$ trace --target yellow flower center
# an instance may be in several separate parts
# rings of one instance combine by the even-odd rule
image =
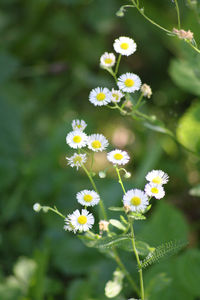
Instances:
[[[73,140],[75,143],[80,143],[82,139],[80,136],[75,136],[74,135]]]
[[[129,44],[127,43],[121,43],[120,47],[122,48],[120,49],[127,50],[129,48]]]
[[[97,140],[96,140],[91,143],[91,144],[93,148],[98,149],[101,147],[101,142]]]
[[[82,161],[82,158],[79,156],[75,157],[73,160],[74,164],[79,163],[83,162]]]
[[[130,200],[132,201],[130,201],[132,205],[137,206],[141,204],[141,199],[139,197],[135,196]]]
[[[134,84],[134,80],[130,79],[126,79],[124,83],[126,86],[127,87],[132,87]]]
[[[156,194],[160,191],[155,187],[153,187],[152,189],[151,187],[151,192],[155,194]]]
[[[119,95],[118,94],[114,94],[113,92],[112,96],[117,100],[119,99]]]
[[[103,93],[101,91],[98,95],[97,93],[96,99],[99,101],[103,101],[106,97],[107,96]]]
[[[87,220],[87,217],[83,215],[80,215],[78,218],[78,223],[82,225],[86,224]]]
[[[152,182],[156,183],[157,184],[161,184],[162,180],[162,178],[158,176],[154,178],[153,178]]]
[[[89,202],[90,202],[94,199],[93,198],[91,195],[87,194],[85,195],[84,196],[84,201]]]
[[[120,153],[116,153],[114,156],[115,159],[117,160],[121,160],[123,157],[124,156]]]
[[[110,64],[114,61],[110,58],[105,58],[104,61],[106,64]]]

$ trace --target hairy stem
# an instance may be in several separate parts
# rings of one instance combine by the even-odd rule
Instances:
[[[140,286],[140,292],[141,300],[144,300],[144,290],[143,275],[142,271],[141,264],[138,253],[137,248],[136,250],[135,239],[133,226],[133,222],[130,220],[129,220],[131,224],[131,238],[133,249],[137,262],[137,263],[139,270]]]
[[[87,175],[96,193],[100,195],[94,181],[92,177],[87,169],[83,163],[82,166],[82,167],[85,172]],[[102,200],[100,198],[99,205],[100,203],[100,208],[104,219],[107,220],[107,216],[105,208]]]
[[[179,31],[181,29],[180,16],[180,12],[178,2],[178,0],[174,0],[177,14],[178,26]]]

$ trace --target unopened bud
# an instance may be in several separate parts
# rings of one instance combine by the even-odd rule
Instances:
[[[131,207],[129,205],[125,204],[124,207],[126,213],[128,213],[131,209]]]
[[[43,212],[47,213],[49,209],[49,207],[48,206],[44,206],[42,207],[43,211]]]
[[[173,28],[172,32],[177,35],[180,39],[186,39],[190,41],[194,40],[193,39],[193,34],[190,30],[186,31],[182,29],[180,30],[179,30],[175,28]]]
[[[106,172],[102,171],[99,172],[99,177],[101,178],[105,178],[106,176]]]
[[[42,208],[40,204],[39,203],[35,203],[33,206],[33,210],[36,212],[39,212],[41,209]]]
[[[129,178],[131,177],[131,173],[130,172],[126,172],[124,176],[124,178],[128,179]]]
[[[143,96],[148,98],[149,99],[152,95],[152,91],[150,86],[146,84],[143,84],[141,87],[141,91],[143,94]]]
[[[129,100],[125,103],[125,107],[131,109],[132,109],[133,105],[131,101]]]
[[[99,228],[100,232],[104,231],[108,231],[108,228],[109,222],[104,220],[101,220],[99,223]]]

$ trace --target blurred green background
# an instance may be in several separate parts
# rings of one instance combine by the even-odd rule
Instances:
[[[128,2],[121,0],[23,0],[1,0],[0,13],[0,30],[1,36],[0,59],[0,132],[1,136],[0,151],[1,228],[0,237],[0,300],[105,300],[104,287],[107,281],[111,279],[116,266],[110,258],[94,249],[86,248],[77,237],[63,230],[63,223],[58,216],[51,214],[36,214],[31,207],[36,202],[51,206],[55,205],[65,214],[73,211],[77,206],[75,194],[83,188],[91,188],[87,179],[82,173],[68,167],[64,156],[73,154],[65,142],[65,136],[71,129],[71,121],[75,118],[83,118],[88,124],[87,133],[102,132],[115,147],[126,148],[133,158],[127,169],[133,174],[131,179],[125,182],[126,187],[144,187],[146,173],[152,169],[162,169],[170,175],[170,181],[166,188],[166,196],[164,200],[154,202],[154,207],[149,215],[149,221],[138,223],[137,234],[153,245],[175,239],[189,239],[189,244],[181,253],[146,270],[145,275],[145,287],[151,293],[150,300],[166,299],[195,300],[200,299],[200,256],[198,234],[200,230],[199,178],[200,163],[199,159],[200,149],[200,56],[186,46],[184,42],[163,33],[146,21],[133,8],[127,11],[124,18],[117,17],[116,13],[120,6]],[[95,108],[88,100],[89,91],[98,86],[112,87],[114,83],[109,75],[99,67],[99,58],[105,51],[112,52],[113,40],[122,35],[129,36],[136,41],[138,48],[135,54],[127,58],[123,58],[119,73],[130,72],[138,74],[145,83],[152,85],[153,97],[147,101],[144,111],[150,115],[156,115],[170,129],[177,134],[178,141],[198,154],[194,155],[185,150],[169,137],[146,128],[142,123],[126,118],[107,108]],[[143,4],[147,14],[170,30],[176,26],[176,14],[173,1],[145,0]],[[197,1],[180,1],[182,27],[193,31],[198,42],[200,42],[199,9]],[[121,200],[121,190],[111,173],[106,179],[95,179],[107,206],[118,205]],[[123,260],[134,276],[138,277],[134,259],[129,253],[121,252]],[[113,299],[124,300],[134,296],[125,280],[124,292]]]

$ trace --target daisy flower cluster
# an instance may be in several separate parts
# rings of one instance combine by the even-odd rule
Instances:
[[[165,193],[163,186],[163,184],[164,184],[168,183],[169,177],[166,173],[161,170],[152,170],[146,175],[146,179],[148,182],[145,186],[144,191],[143,191],[139,189],[132,189],[128,191],[127,191],[123,197],[123,203],[126,210],[134,212],[139,212],[144,213],[149,205],[149,202],[152,197],[155,197],[156,199],[160,199],[164,197]]]
[[[142,95],[145,97],[150,98],[152,93],[150,86],[146,84],[142,84],[141,80],[139,76],[133,73],[128,72],[122,75],[117,78],[117,74],[121,56],[129,56],[135,53],[137,46],[134,40],[128,37],[122,37],[116,38],[113,44],[114,51],[119,55],[117,61],[114,53],[110,53],[106,52],[100,57],[100,66],[108,71],[115,79],[118,89],[113,88],[110,90],[105,87],[99,87],[92,89],[89,95],[89,101],[96,106],[102,106],[111,103],[115,105],[120,102],[125,95],[125,93],[133,93],[136,91],[141,90]],[[113,71],[113,68],[116,64],[115,71]]]

